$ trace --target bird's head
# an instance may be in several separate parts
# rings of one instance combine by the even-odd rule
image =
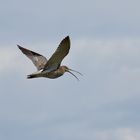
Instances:
[[[79,80],[77,76],[72,73],[72,71],[77,73],[81,75],[83,75],[81,73],[75,70],[71,69],[66,66],[61,66],[64,72],[67,72],[74,76],[77,80]]]

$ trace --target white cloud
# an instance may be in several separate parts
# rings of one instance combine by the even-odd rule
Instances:
[[[17,60],[16,57],[17,59],[16,52],[14,50],[6,48],[0,48],[0,73],[1,75],[4,71],[8,72],[6,71],[11,71],[11,68],[12,70],[15,65],[15,61]]]
[[[117,128],[119,129],[114,129],[110,130],[100,131],[95,133],[96,137],[96,139],[101,140],[139,140],[140,138],[140,130],[136,129],[126,128]]]
[[[20,73],[21,71],[26,73],[27,72],[31,71],[32,70],[36,70],[31,67],[29,67],[31,62],[27,61],[26,62],[26,57],[25,59],[23,58],[22,60],[22,57],[24,57],[18,49],[16,46],[14,49],[13,49],[7,46],[6,46],[2,48],[0,48],[0,76],[2,76],[4,74],[12,74],[16,72],[18,75],[18,71]]]

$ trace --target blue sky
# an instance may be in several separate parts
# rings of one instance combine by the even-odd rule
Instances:
[[[0,8],[0,16],[1,20],[0,29],[0,82],[1,86],[0,91],[0,139],[7,140],[39,140],[37,139],[46,140],[46,139],[53,140],[91,140],[95,139],[100,140],[140,140],[140,125],[139,121],[140,115],[139,111],[140,89],[139,85],[140,81],[140,10],[139,8],[140,2],[136,0],[120,0],[116,1],[110,0],[89,0],[83,1],[77,0],[65,1],[43,0],[37,1],[29,0],[19,1],[15,0],[11,1],[1,1]],[[54,80],[42,78],[31,80],[26,79],[26,75],[30,74],[36,70],[32,63],[19,51],[16,45],[17,44],[38,52],[49,58],[55,50],[62,39],[68,35],[71,37],[71,49],[69,54],[62,63],[72,68],[81,72],[84,76],[78,76],[80,80],[79,82],[67,73],[63,76]]]

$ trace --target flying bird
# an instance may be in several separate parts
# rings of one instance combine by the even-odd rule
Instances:
[[[66,66],[61,66],[61,63],[65,56],[69,53],[70,47],[70,40],[69,36],[67,36],[61,41],[58,47],[48,61],[44,56],[40,54],[30,50],[22,47],[19,45],[17,45],[18,47],[22,52],[24,54],[31,60],[37,69],[37,72],[33,73],[29,75],[27,75],[28,80],[29,79],[33,78],[44,77],[53,79],[57,78],[61,76],[66,72],[70,73],[71,74],[78,80],[79,80],[76,75],[73,74],[72,71],[81,74],[79,75],[83,75],[79,72],[71,69]]]

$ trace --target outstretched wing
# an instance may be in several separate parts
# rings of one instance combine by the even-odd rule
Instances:
[[[45,66],[44,69],[48,71],[49,72],[57,69],[60,65],[65,56],[69,53],[70,45],[70,40],[69,36],[68,36],[64,38],[59,45],[57,49],[48,61]]]
[[[18,45],[17,45],[20,50],[32,61],[35,66],[36,66],[37,70],[39,70],[43,69],[47,62],[47,59],[43,56],[37,53],[22,47]]]

